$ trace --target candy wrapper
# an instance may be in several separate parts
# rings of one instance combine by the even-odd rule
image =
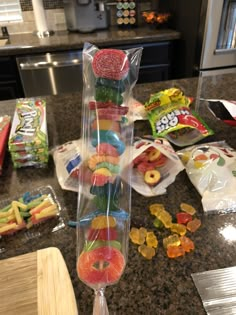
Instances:
[[[177,146],[185,146],[194,144],[206,137],[213,134],[213,132],[206,124],[190,107],[192,100],[191,98],[185,96],[182,90],[175,88],[171,88],[151,95],[149,100],[145,104],[145,108],[148,114],[148,118],[152,128],[153,136],[156,137],[164,137]]]
[[[8,137],[10,129],[10,125],[11,117],[6,115],[1,117],[0,118],[0,175],[2,174],[2,170],[5,154],[6,150],[6,146],[8,139]]]
[[[77,231],[77,272],[80,280],[95,291],[94,309],[93,314],[108,314],[107,306],[104,291],[106,286],[113,285],[118,282],[124,271],[127,259],[128,250],[131,203],[131,187],[122,178],[127,155],[133,140],[133,126],[132,111],[130,111],[130,99],[133,89],[138,77],[142,48],[137,48],[123,51],[114,49],[100,49],[90,44],[85,44],[83,51],[83,73],[84,85],[83,89],[82,154],[82,163],[79,174],[79,192],[77,218],[78,222]],[[126,171],[130,184],[131,168]]]
[[[59,183],[62,188],[63,189],[78,192],[79,169],[81,162],[81,154],[80,156],[81,148],[81,140],[73,140],[75,141],[70,141],[53,149],[51,153],[52,153],[56,169],[56,172]]]
[[[132,188],[136,190],[139,193],[147,197],[150,197],[167,193],[166,192],[166,189],[170,184],[174,182],[176,177],[178,173],[184,169],[184,168],[179,158],[168,141],[163,138],[154,139],[151,137],[147,138],[135,138],[135,141],[132,147],[132,152],[131,159],[129,162],[133,167],[132,178],[131,182]]]
[[[16,107],[14,115],[8,143],[9,150],[11,154],[13,164],[15,168],[28,166],[45,167],[48,161],[48,138],[46,116],[46,103],[43,99],[39,98],[28,98],[24,99],[18,99],[16,103]]]
[[[202,197],[202,203],[204,211],[208,212],[223,212],[236,211],[236,196],[235,192],[236,182],[236,152],[224,141],[219,142],[215,142],[192,146],[188,148],[178,151],[177,153],[181,159],[185,166],[186,171],[191,181]]]

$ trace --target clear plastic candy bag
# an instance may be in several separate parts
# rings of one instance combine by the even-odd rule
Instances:
[[[93,45],[86,43],[83,50],[83,83],[82,146],[81,150],[82,162],[80,169],[77,218],[78,222],[77,229],[77,271],[79,279],[95,291],[94,307],[93,314],[109,314],[104,293],[106,286],[114,284],[118,282],[124,271],[127,259],[131,204],[131,186],[121,179],[125,164],[125,158],[133,140],[133,120],[130,116],[129,104],[134,86],[138,77],[142,48],[137,48],[124,51],[113,49],[99,49]],[[125,171],[131,173],[131,169]]]
[[[219,142],[214,142],[197,145],[186,148],[177,152],[184,165],[189,178],[199,193],[202,197],[202,203],[204,211],[208,213],[227,212],[236,211],[236,197],[235,193],[236,181],[236,152],[224,140]]]

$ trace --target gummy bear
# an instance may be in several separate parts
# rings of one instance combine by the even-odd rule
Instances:
[[[172,218],[170,214],[165,210],[163,210],[158,214],[157,218],[163,223],[166,228],[170,228],[172,225]]]
[[[181,203],[180,206],[181,210],[192,215],[194,215],[196,213],[196,209],[190,205],[186,203]]]
[[[154,222],[153,220],[153,224],[156,228],[160,229],[163,228],[163,223],[157,218],[155,218]]]
[[[144,228],[139,228],[141,229],[136,228],[132,227],[134,228],[131,228],[129,235],[131,240],[134,244],[138,244],[139,245],[144,244],[146,235],[147,234],[147,230]]]
[[[187,230],[193,233],[201,226],[201,220],[200,220],[196,218],[195,219],[189,222],[188,222],[187,226]]]
[[[192,220],[192,215],[188,213],[182,212],[180,212],[176,214],[177,222],[177,223],[182,224],[186,224],[190,221]]]
[[[145,258],[149,260],[153,259],[152,258],[155,254],[155,249],[152,247],[150,247],[144,244],[143,244],[139,246],[138,249],[139,253]]]
[[[170,246],[179,246],[181,242],[180,243],[180,239],[178,235],[176,234],[172,234],[174,235],[171,235],[163,239],[163,244],[164,248],[168,248]]]
[[[175,223],[173,224],[172,224],[170,228],[172,232],[176,233],[180,235],[181,235],[181,236],[186,234],[186,227],[182,224]]]
[[[174,258],[178,257],[183,256],[185,255],[185,251],[182,246],[168,246],[167,249],[167,254],[169,258]]]
[[[161,211],[165,210],[165,208],[163,204],[153,204],[151,205],[150,205],[149,209],[151,214],[156,216],[157,217],[160,213]]]
[[[185,251],[186,252],[191,252],[189,251],[194,250],[195,247],[193,241],[189,238],[185,236],[181,236],[180,239],[181,245]]]
[[[146,242],[148,247],[152,247],[157,248],[158,245],[158,241],[154,233],[152,232],[147,232],[146,238]]]

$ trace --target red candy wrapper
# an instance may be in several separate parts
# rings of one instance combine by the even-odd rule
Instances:
[[[10,123],[11,119],[10,116],[5,115],[5,116],[0,117],[0,175],[2,174],[2,170],[3,164],[4,159],[6,150],[6,146],[9,134],[10,128]]]

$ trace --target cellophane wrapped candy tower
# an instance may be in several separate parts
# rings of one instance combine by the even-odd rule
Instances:
[[[95,294],[93,309],[93,314],[108,314],[106,299],[104,294],[106,286],[113,285],[118,282],[124,271],[127,260],[130,222],[131,202],[131,189],[129,173],[132,169],[126,167],[133,139],[133,128],[132,111],[129,107],[130,98],[138,77],[142,48],[136,48],[128,50],[106,49],[99,49],[90,43],[85,43],[83,51],[83,99],[82,122],[82,164],[80,168],[77,219],[77,261],[76,266],[79,279],[88,286],[94,290]],[[126,181],[122,181],[122,174],[125,170],[126,174]]]

